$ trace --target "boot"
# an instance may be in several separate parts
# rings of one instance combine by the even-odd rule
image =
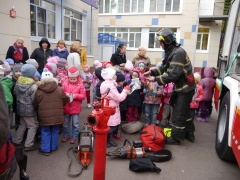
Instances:
[[[111,135],[113,134],[108,133],[107,140],[107,147],[112,147],[110,146],[117,147],[117,144],[111,140]]]
[[[180,143],[181,142],[177,140],[172,137],[167,137],[166,140],[166,144],[171,145],[179,145]]]
[[[193,133],[188,133],[190,132],[186,133],[185,137],[188,141],[193,142],[195,141],[195,137]]]
[[[27,156],[24,154],[23,147],[21,144],[17,144],[13,143],[13,144],[15,147],[15,155],[20,171],[19,176],[20,174],[20,180],[29,180],[29,177],[27,173],[26,174],[27,160]]]
[[[21,163],[21,167],[19,164],[20,170],[20,180],[29,180],[30,179],[27,173],[26,174],[27,162],[27,157],[25,154]]]
[[[122,141],[123,139],[123,137],[119,129],[115,135],[114,133],[112,137],[114,138],[114,139]]]

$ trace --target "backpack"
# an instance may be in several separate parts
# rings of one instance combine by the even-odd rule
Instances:
[[[144,149],[145,148],[151,148],[151,152],[152,151],[156,152],[164,148],[165,142],[165,138],[164,133],[161,127],[157,126],[153,124],[146,126],[142,131],[140,136],[140,140],[142,141]]]

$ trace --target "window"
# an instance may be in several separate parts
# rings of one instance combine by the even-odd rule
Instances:
[[[132,48],[138,48],[141,44],[141,28],[99,28],[98,31],[103,33],[107,33],[111,35],[115,36],[121,39],[123,39],[123,41],[127,41],[128,42],[127,47]]]
[[[150,28],[149,31],[149,37],[148,48],[152,48],[153,49],[157,48],[161,48],[160,45],[160,44],[157,40],[156,42],[157,33],[164,27],[159,27],[157,28]],[[176,35],[177,29],[177,28],[168,28],[171,29]]]
[[[31,36],[35,36],[44,37],[55,39],[56,30],[55,29],[55,4],[53,4],[43,0],[30,0],[30,9],[31,29]]]
[[[75,39],[79,39],[82,40],[82,15],[79,13],[77,13],[67,9],[64,9],[64,40],[69,41],[75,41]]]
[[[99,0],[99,13],[143,13],[144,11],[144,0]]]
[[[197,50],[208,50],[208,46],[209,32],[209,28],[198,28],[197,40],[196,47]]]
[[[150,0],[150,10],[148,11],[153,12],[179,12],[180,10],[180,0]]]

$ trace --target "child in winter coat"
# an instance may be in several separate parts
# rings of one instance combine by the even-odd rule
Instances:
[[[57,74],[56,79],[57,77],[60,86],[62,86],[63,83],[67,80],[68,80],[68,75],[67,70],[68,72],[68,67],[67,60],[62,58],[59,58],[56,65],[57,65]]]
[[[134,69],[132,75],[132,79],[126,83],[131,86],[131,94],[128,95],[126,99],[127,103],[127,107],[126,122],[133,122],[138,120],[138,108],[141,107],[142,107],[142,102],[140,93],[142,92],[141,83],[136,85],[134,82],[134,81],[139,82],[139,75],[138,70]],[[139,88],[134,88],[137,87]]]
[[[96,76],[99,80],[97,84],[96,85],[96,99],[98,99],[98,101],[101,97],[100,87],[102,83],[103,81],[104,83],[104,80],[102,76],[101,77],[101,72],[103,68],[104,67],[99,67],[95,70],[95,74]]]
[[[21,75],[21,69],[23,65],[24,64],[17,63],[19,64],[15,64],[13,68],[13,72],[12,81],[13,85],[12,87],[13,103],[13,111],[15,114],[15,130],[17,130],[20,124],[20,117],[17,113],[17,104],[16,100],[17,102],[16,96],[14,92],[14,89],[18,79]]]
[[[144,98],[145,108],[145,126],[149,125],[150,124],[156,124],[157,118],[157,116],[159,108],[161,101],[161,97],[163,93],[163,91],[162,87],[157,84],[157,82],[147,82],[145,86],[144,92],[145,94]]]
[[[32,65],[30,64],[26,64],[22,66],[21,70],[21,74],[22,74],[18,79],[14,89],[14,93],[16,94],[17,104],[17,113],[20,117],[20,124],[13,138],[13,143],[20,145],[23,139],[24,134],[26,129],[28,128],[27,139],[26,137],[25,146],[25,151],[29,151],[38,149],[34,145],[34,140],[35,136],[38,126],[37,116],[37,112],[33,105],[34,98],[37,87],[33,78],[34,78],[36,72],[36,68]]]
[[[52,53],[53,56],[59,56],[57,57],[62,58],[67,59],[67,58],[69,54],[64,40],[59,40],[56,47],[53,51],[53,55]]]
[[[87,107],[90,108],[91,108],[90,99],[90,89],[91,85],[93,82],[93,76],[90,72],[90,66],[86,64],[87,65],[84,65],[82,77],[82,80],[84,84],[85,92],[86,90],[87,103]]]
[[[124,86],[125,76],[120,72],[116,72],[116,77],[117,75],[116,81],[117,85],[117,89],[119,93],[123,93],[122,92],[124,88],[123,84]],[[126,103],[126,99],[119,103],[120,110],[120,113],[121,121],[126,121],[126,112],[127,108]],[[119,140],[123,140],[123,138],[119,129],[119,125],[117,129],[114,133],[113,131],[113,138]]]
[[[194,77],[196,85],[195,93],[190,104],[190,109],[191,113],[192,121],[194,121],[194,119],[196,111],[199,107],[199,103],[202,101],[204,94],[202,86],[200,84],[201,77],[199,73],[194,73]]]
[[[34,104],[35,107],[38,111],[38,116],[39,124],[41,127],[41,136],[42,142],[41,146],[38,150],[38,153],[44,155],[50,155],[51,152],[55,152],[58,148],[59,126],[60,123],[61,125],[64,121],[64,117],[63,108],[66,103],[68,99],[61,87],[58,86],[58,81],[55,77],[54,79],[52,73],[44,69],[42,75],[41,82],[40,80],[38,84],[38,88],[35,95]],[[48,110],[51,109],[51,111]]]
[[[131,75],[134,68],[134,67],[131,61],[127,60],[126,64],[125,65],[125,72],[124,70],[125,81],[127,82],[131,79]]]
[[[2,84],[4,91],[6,99],[8,106],[9,110],[10,108],[11,107],[13,103],[13,99],[11,91],[12,89],[12,77],[10,75],[11,70],[10,65],[6,62],[4,62],[4,66],[3,69],[4,73],[4,77],[0,78],[0,83]]]
[[[119,103],[123,101],[126,98],[128,90],[126,89],[129,87],[125,87],[125,89],[119,95],[119,92],[117,90],[115,81],[117,77],[116,76],[116,72],[114,69],[110,68],[106,68],[102,70],[101,75],[102,77],[105,81],[101,83],[100,90],[101,94],[104,95],[109,87],[110,90],[108,94],[105,99],[109,99],[109,104],[110,106],[114,106],[116,107],[116,111],[114,115],[110,116],[108,123],[108,125],[110,128],[110,132],[108,133],[107,142],[107,147],[111,147],[112,146],[116,147],[117,145],[116,143],[111,140],[111,136],[114,131],[116,131],[118,125],[120,124],[121,120],[120,114]]]
[[[161,127],[164,128],[168,126],[172,127],[171,115],[172,117],[172,107],[169,103],[170,97],[173,90],[173,83],[171,83],[173,82],[169,83],[165,85],[164,85],[163,89],[164,95],[163,93],[164,97],[163,102],[164,105],[163,109],[163,113],[161,123]]]
[[[208,120],[209,114],[209,110],[212,105],[212,98],[214,93],[215,85],[216,84],[214,78],[214,71],[212,67],[206,67],[201,69],[201,79],[200,83],[203,88],[204,94],[203,98],[199,105],[199,115],[200,117],[196,119],[201,122],[207,122]]]
[[[65,125],[63,134],[64,136],[61,142],[65,142],[69,140],[70,136],[70,126],[72,126],[72,134],[72,138],[70,142],[71,144],[75,144],[76,143],[79,132],[80,124],[80,118],[79,113],[81,112],[81,108],[82,100],[84,100],[86,96],[86,95],[83,83],[81,79],[80,80],[79,70],[75,67],[73,67],[68,70],[68,75],[69,79],[67,81],[66,80],[62,86],[63,90],[66,94],[69,99],[69,100],[64,107],[64,113]],[[72,125],[70,123],[72,118]]]
[[[93,64],[95,69],[93,73],[93,100],[91,101],[94,101],[96,97],[96,86],[99,80],[95,73],[95,70],[100,67],[102,66],[102,64],[99,60],[95,60]]]

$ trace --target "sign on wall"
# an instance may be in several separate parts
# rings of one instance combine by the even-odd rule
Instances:
[[[82,1],[91,6],[97,9],[98,9],[98,0],[82,0]]]

